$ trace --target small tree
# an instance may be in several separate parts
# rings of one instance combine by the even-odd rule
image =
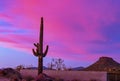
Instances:
[[[21,71],[20,70],[25,68],[24,65],[18,65],[16,68],[17,71]]]
[[[62,68],[64,60],[63,60],[59,58],[55,60],[56,69],[58,70],[62,70]]]
[[[48,64],[48,68],[51,70],[53,70],[54,66],[55,68],[54,59],[51,59],[53,60],[49,63]]]
[[[65,64],[63,64],[62,68],[64,69],[62,70],[67,70],[67,69]]]
[[[52,63],[48,63],[48,67],[49,69],[53,69],[53,68],[57,70],[65,70],[66,68],[65,63],[64,65],[64,60],[60,59],[62,58],[55,59],[53,58],[51,62]]]

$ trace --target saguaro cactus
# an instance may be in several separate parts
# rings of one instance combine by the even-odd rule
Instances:
[[[38,57],[38,75],[43,72],[43,56],[44,58],[47,54],[48,50],[48,46],[47,44],[46,49],[43,53],[43,17],[41,17],[41,21],[40,30],[39,43],[34,43],[35,48],[36,47],[35,51],[33,48],[32,50],[34,55]]]

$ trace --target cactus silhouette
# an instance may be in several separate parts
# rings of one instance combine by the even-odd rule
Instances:
[[[35,48],[36,47],[35,51],[34,49],[32,49],[34,56],[37,56],[38,58],[38,75],[43,72],[43,56],[44,58],[47,54],[48,50],[48,46],[47,44],[46,49],[43,53],[43,28],[44,30],[43,25],[43,17],[41,17],[41,21],[40,30],[39,43],[34,43]]]

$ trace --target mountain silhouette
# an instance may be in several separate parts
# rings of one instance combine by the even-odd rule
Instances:
[[[97,61],[93,64],[84,69],[86,71],[108,71],[106,72],[113,71],[120,71],[120,63],[117,62],[110,57],[100,57],[98,61]]]
[[[85,68],[81,66],[82,67],[78,67],[70,68],[74,71],[81,71]]]

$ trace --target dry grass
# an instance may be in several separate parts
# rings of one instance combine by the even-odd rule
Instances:
[[[54,78],[56,78],[56,81],[60,81],[61,78],[61,80],[62,81],[63,81],[62,79],[64,79],[64,81],[82,81],[86,80],[84,81],[106,81],[107,77],[107,73],[105,72],[92,72],[86,71],[88,72],[78,71],[57,71],[51,70],[53,71],[49,70],[44,70],[44,73]],[[25,75],[29,76],[32,76],[34,79],[37,75],[37,70],[21,70],[22,77],[23,76],[27,76]]]

